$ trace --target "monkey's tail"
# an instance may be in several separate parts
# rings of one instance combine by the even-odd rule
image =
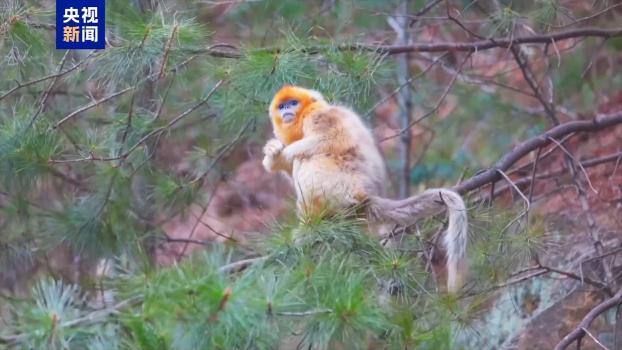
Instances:
[[[395,200],[373,196],[369,196],[367,205],[368,217],[372,220],[393,223],[404,226],[412,225],[420,219],[441,213],[446,207],[448,214],[448,226],[444,239],[444,243],[447,253],[447,268],[448,272],[447,289],[451,292],[457,291],[461,286],[461,276],[466,266],[465,254],[468,237],[468,222],[467,211],[462,197],[452,190],[441,188],[427,190],[417,195],[401,200]]]

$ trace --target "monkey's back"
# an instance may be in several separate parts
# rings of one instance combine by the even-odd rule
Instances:
[[[299,208],[307,211],[317,209],[321,210],[346,208],[360,203],[369,196],[380,196],[385,194],[386,174],[383,160],[381,155],[370,131],[364,124],[360,117],[347,108],[335,106],[329,106],[313,113],[306,118],[303,125],[303,132],[306,137],[318,137],[321,141],[318,146],[294,160],[293,168]]]

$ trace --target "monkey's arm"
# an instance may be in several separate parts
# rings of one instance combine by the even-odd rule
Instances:
[[[294,159],[299,156],[308,156],[312,155],[317,152],[317,148],[322,144],[322,139],[318,136],[309,136],[302,139],[292,143],[285,147],[281,152],[282,156],[287,163],[292,164]]]
[[[292,161],[287,161],[283,155],[284,146],[279,140],[275,139],[270,139],[266,144],[263,149],[264,157],[262,163],[267,172],[275,172],[281,170],[286,171],[290,175],[292,175]]]

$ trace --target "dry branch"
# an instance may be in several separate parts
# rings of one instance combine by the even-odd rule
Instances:
[[[607,39],[615,37],[622,37],[622,28],[605,29],[593,28],[584,28],[550,33],[510,38],[493,38],[471,42],[450,42],[420,43],[403,45],[346,44],[337,46],[312,46],[296,50],[309,54],[317,54],[326,50],[349,51],[367,51],[390,55],[401,54],[413,52],[442,52],[449,51],[476,52],[496,48],[507,48],[513,45],[530,44],[544,44],[576,38],[595,37]],[[244,53],[239,50],[223,50],[210,47],[203,49],[188,49],[184,51],[199,54],[206,54],[214,57],[229,58],[244,58]],[[282,53],[290,51],[282,48],[263,48],[249,51],[252,53],[259,52]]]
[[[71,163],[87,161],[111,161],[125,159],[136,149],[154,135],[159,135],[168,130],[178,122],[197,109],[208,102],[211,97],[224,81],[220,79],[208,93],[206,97],[173,119],[165,125],[154,129],[145,135],[124,153],[118,156],[108,157],[102,157],[91,154],[87,157],[74,159],[57,160],[53,159],[49,160],[47,164]],[[56,124],[58,126],[65,121],[79,112],[93,107],[94,103],[92,103],[72,113]],[[115,96],[119,95],[133,89],[131,87],[97,101],[96,105]]]
[[[607,115],[599,115],[590,120],[573,121],[556,126],[545,132],[518,145],[510,152],[505,155],[492,167],[483,171],[454,187],[453,190],[463,194],[471,191],[489,183],[499,181],[502,177],[497,170],[506,171],[512,166],[521,158],[529,153],[550,143],[550,138],[559,139],[570,133],[583,132],[596,132],[615,125],[622,124],[622,111]]]
[[[599,304],[587,314],[576,328],[562,339],[553,350],[562,350],[566,348],[575,341],[580,342],[582,338],[586,335],[585,331],[597,317],[611,308],[616,306],[622,303],[622,288],[612,297]]]
[[[85,111],[93,108],[111,99],[126,93],[135,88],[133,87],[129,87],[124,89],[107,96],[83,106],[69,114],[56,123],[53,127],[55,129],[59,127],[67,121],[73,118],[79,114]]]
[[[0,96],[0,101],[6,97],[19,89],[51,79],[55,79],[63,76],[75,70],[81,66],[85,63],[94,55],[95,51],[93,51],[83,60],[71,67],[64,71],[49,75],[23,83],[18,81],[16,82],[18,85],[6,92]]]

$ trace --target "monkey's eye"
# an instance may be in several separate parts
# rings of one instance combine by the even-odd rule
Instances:
[[[285,107],[283,103],[282,103],[278,105],[278,109],[283,109]]]
[[[290,102],[291,106],[295,106],[299,103],[298,102],[297,100],[293,100]]]

